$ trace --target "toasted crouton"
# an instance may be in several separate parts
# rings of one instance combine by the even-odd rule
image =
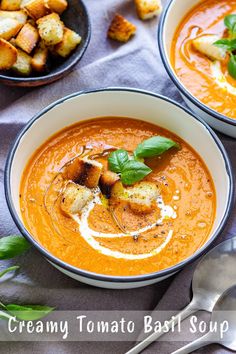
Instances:
[[[53,12],[57,12],[55,13],[61,14],[65,11],[68,5],[67,1],[65,0],[45,0],[46,2],[46,6]]]
[[[23,11],[0,11],[0,21],[4,19],[9,18],[16,20],[23,25],[25,24],[27,20],[27,16],[25,12]]]
[[[51,14],[43,17],[38,20],[37,21],[38,28],[40,37],[44,40],[45,44],[49,46],[54,45],[55,45],[63,40],[64,26],[63,22],[60,19],[59,15],[55,13]]]
[[[67,165],[63,174],[65,178],[81,185],[84,185],[89,188],[94,188],[98,186],[98,183],[102,172],[103,166],[102,164],[94,160],[76,158],[68,165]]]
[[[75,32],[67,28],[64,28],[64,32],[62,41],[56,45],[55,46],[53,49],[53,52],[63,57],[67,57],[76,47],[81,41],[81,37]]]
[[[39,46],[35,51],[31,62],[33,70],[34,70],[37,72],[42,72],[46,71],[47,67],[48,51],[47,47]]]
[[[79,213],[82,209],[93,197],[93,195],[90,189],[84,186],[82,186],[70,181],[66,186],[61,198],[61,202],[60,205],[63,212],[69,216],[75,214]]]
[[[120,178],[116,173],[109,171],[105,171],[101,176],[99,181],[99,185],[102,193],[103,194],[108,198],[114,197],[124,192],[124,188],[120,180]]]
[[[192,41],[192,43],[195,49],[201,53],[205,55],[212,60],[224,60],[226,56],[226,50],[222,48],[220,48],[214,45],[214,41],[215,42],[221,38],[216,35],[205,35],[198,37]]]
[[[44,0],[32,0],[28,2],[23,6],[23,8],[27,13],[30,17],[36,20],[40,18],[45,16],[50,13],[50,10],[46,5]]]
[[[1,8],[2,10],[13,11],[20,10],[21,0],[2,0],[1,3]]]
[[[22,27],[22,26],[23,25],[16,20],[11,18],[7,18],[0,21],[0,38],[2,38],[6,40],[9,40],[17,34]]]
[[[16,45],[27,53],[30,54],[35,47],[39,39],[39,35],[37,29],[30,24],[28,23],[26,23],[22,28],[18,34],[16,38]]]
[[[18,74],[19,75],[24,76],[28,76],[30,75],[32,70],[31,63],[32,58],[26,53],[20,49],[17,49],[17,59],[13,66],[12,65],[12,70]]]
[[[136,31],[136,27],[130,22],[126,20],[122,15],[116,14],[112,21],[108,30],[108,37],[111,39],[116,40],[122,42],[126,42],[130,39],[132,35],[134,35]]]
[[[17,51],[15,47],[5,40],[4,39],[0,39],[0,70],[5,70],[10,69],[17,59]]]
[[[145,182],[143,181],[131,187],[126,188],[130,208],[136,213],[147,213],[152,211],[152,209],[156,202],[158,195],[158,189],[156,185],[154,183],[150,182]]]
[[[152,18],[160,14],[162,10],[162,7],[161,0],[135,0],[135,2],[137,13],[140,19],[145,20],[147,20]]]

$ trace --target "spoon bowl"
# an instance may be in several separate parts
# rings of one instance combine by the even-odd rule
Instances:
[[[234,286],[225,291],[220,297],[216,303],[213,309],[211,320],[213,323],[217,324],[217,330],[215,333],[209,332],[205,335],[189,344],[179,349],[171,354],[187,354],[202,347],[213,343],[217,343],[232,351],[236,351],[236,318],[235,314],[236,308],[236,284]],[[223,322],[227,322],[227,329],[223,335],[219,331],[220,326]]]
[[[193,296],[192,303],[196,303],[199,307],[199,310],[205,310],[211,313],[217,301],[222,294],[224,292],[231,287],[236,284],[236,237],[225,241],[218,245],[205,255],[198,264],[193,275],[192,286]]]

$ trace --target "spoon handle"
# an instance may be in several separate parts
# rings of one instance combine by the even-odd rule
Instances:
[[[208,345],[213,343],[212,339],[209,332],[207,334],[190,343],[183,347],[171,353],[172,354],[187,354],[192,352],[200,348]]]
[[[125,353],[128,354],[138,354],[152,343],[162,336],[163,334],[167,333],[166,329],[166,325],[165,327],[163,326],[160,331],[156,332],[153,333],[135,346],[127,352]],[[184,321],[183,320],[199,310],[196,305],[195,301],[191,300],[193,301],[178,314],[171,319],[168,323],[168,327],[170,328],[178,323],[178,319],[180,316],[180,321]]]

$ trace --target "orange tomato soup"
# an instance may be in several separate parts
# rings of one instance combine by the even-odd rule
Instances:
[[[216,197],[213,182],[208,170],[204,163],[195,151],[186,143],[178,137],[167,131],[157,126],[146,122],[125,118],[99,118],[84,121],[60,131],[43,144],[32,156],[23,173],[20,191],[20,203],[23,220],[27,229],[40,244],[52,254],[65,262],[82,269],[98,273],[120,276],[139,275],[158,271],[177,264],[193,254],[205,243],[209,236],[215,219]],[[57,202],[58,198],[57,177],[60,169],[70,160],[79,154],[84,146],[89,158],[93,156],[107,168],[107,156],[100,154],[111,147],[118,149],[122,148],[132,152],[139,143],[146,139],[156,135],[160,135],[177,141],[180,145],[180,149],[171,149],[160,156],[148,159],[144,162],[153,170],[144,180],[155,183],[158,187],[166,211],[172,210],[171,216],[165,215],[163,220],[140,234],[138,238],[127,235],[110,237],[115,234],[122,234],[109,211],[107,198],[103,197],[101,203],[94,206],[88,217],[88,224],[90,229],[99,233],[108,234],[108,238],[83,234],[76,221],[63,214]],[[151,213],[135,214],[125,202],[116,206],[116,217],[120,220],[127,233],[153,225],[160,215],[160,208],[154,208]]]
[[[224,18],[230,14],[236,13],[236,0],[203,0],[187,14],[181,22],[176,32],[172,43],[171,54],[171,63],[177,75],[184,86],[198,99],[207,106],[220,113],[230,118],[236,118],[236,81],[228,74],[227,65],[229,58],[228,54],[220,64],[221,70],[225,77],[226,81],[235,91],[235,93],[230,92],[224,88],[220,87],[213,75],[211,66],[212,62],[210,59],[193,48],[192,40],[199,36],[211,34],[217,35],[221,38],[225,36],[226,30],[224,23]]]

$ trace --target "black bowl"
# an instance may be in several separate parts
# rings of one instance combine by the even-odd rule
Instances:
[[[80,60],[85,52],[89,43],[91,35],[91,27],[89,17],[87,10],[85,6],[81,0],[68,0],[68,7],[66,11],[62,14],[61,18],[67,27],[71,29],[80,34],[82,40],[75,50],[68,58],[62,59],[52,59],[51,64],[50,71],[47,73],[38,75],[34,74],[28,77],[22,77],[15,74],[9,71],[5,71],[0,73],[0,82],[12,86],[17,86],[32,87],[39,86],[51,83],[67,75]]]

